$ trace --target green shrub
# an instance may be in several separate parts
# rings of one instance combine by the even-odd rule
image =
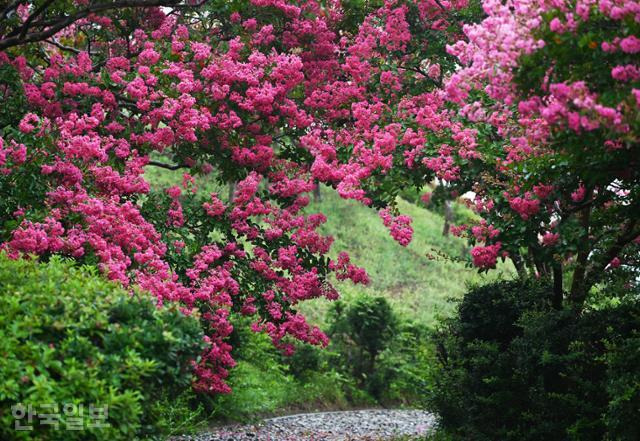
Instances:
[[[249,324],[250,318],[232,314],[234,329],[229,341],[233,348],[233,356],[238,365],[230,371],[228,381],[232,390],[232,394],[203,397],[203,402],[216,419],[228,421],[241,421],[254,420],[262,416],[270,415],[295,410],[313,410],[317,408],[326,408],[347,407],[347,395],[352,396],[351,392],[355,387],[354,381],[338,373],[328,362],[329,357],[326,350],[298,342],[293,356],[286,356],[274,347],[269,337],[262,333],[251,332]]]
[[[373,297],[362,295],[349,304],[339,301],[334,304],[331,311],[329,334],[338,356],[337,362],[358,381],[360,386],[367,390],[374,398],[379,399],[382,394],[385,383],[379,378],[375,378],[377,368],[376,363],[379,356],[388,346],[397,330],[397,319],[388,301],[383,297]]]
[[[158,403],[177,396],[190,388],[192,362],[202,350],[203,335],[197,319],[183,315],[175,306],[158,308],[150,298],[142,293],[131,294],[98,276],[92,268],[76,268],[69,262],[56,258],[45,264],[24,260],[10,260],[0,253],[0,421],[0,439],[75,440],[129,440],[152,435],[160,430],[158,424],[170,407],[159,407]],[[42,404],[55,404],[59,405],[60,423],[56,431],[49,425],[41,425],[38,416],[34,416],[32,431],[15,431],[11,407],[20,403],[25,406],[31,405],[34,412],[42,411]],[[84,406],[81,424],[83,431],[64,430],[70,418],[62,412],[64,403]],[[89,411],[89,406],[108,406],[107,428],[87,428],[92,421]]]
[[[608,344],[607,362],[607,391],[610,399],[604,419],[608,432],[616,435],[611,439],[624,440],[640,440],[640,434],[640,378],[639,368],[640,364],[640,331],[634,330],[630,337],[617,343],[613,342]],[[640,318],[636,314],[636,319]]]
[[[554,310],[550,305],[551,289],[541,284],[516,282],[490,284],[471,290],[460,303],[458,316],[448,321],[436,338],[441,367],[434,373],[428,399],[431,410],[439,414],[442,427],[457,439],[474,440],[575,440],[638,440],[638,414],[640,367],[638,363],[640,319],[640,302],[625,302],[579,313],[572,310]]]
[[[423,399],[423,391],[429,387],[429,379],[436,363],[434,350],[430,340],[431,332],[426,326],[412,322],[399,320],[398,331],[384,351],[379,355],[376,366],[376,370],[371,380],[375,387],[379,392],[380,401],[386,403],[400,403],[406,405],[419,405]]]

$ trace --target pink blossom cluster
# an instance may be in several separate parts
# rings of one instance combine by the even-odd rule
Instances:
[[[496,243],[491,245],[482,246],[478,246],[474,247],[471,251],[471,255],[472,259],[474,265],[479,268],[484,269],[494,268],[497,262],[497,259],[500,253],[501,247],[501,242]]]
[[[394,216],[388,208],[380,211],[379,214],[384,224],[390,231],[391,235],[400,245],[407,246],[411,241],[413,234],[413,229],[411,226],[412,219],[407,216],[403,215]]]

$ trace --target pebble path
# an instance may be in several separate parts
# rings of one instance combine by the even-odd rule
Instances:
[[[416,410],[401,410],[371,409],[364,410],[299,414],[267,419],[256,425],[230,426],[215,428],[197,435],[184,436],[175,438],[175,441],[336,441],[374,441],[391,440],[400,436],[417,436],[426,434],[435,426],[435,417],[427,412]]]

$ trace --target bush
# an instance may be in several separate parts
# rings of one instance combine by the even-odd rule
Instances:
[[[376,368],[371,380],[374,389],[378,391],[379,401],[386,403],[400,403],[406,405],[418,405],[424,398],[421,393],[428,387],[428,381],[436,363],[433,346],[430,342],[431,332],[426,326],[412,322],[399,320],[398,331],[388,346],[378,357]]]
[[[298,411],[331,408],[347,407],[346,391],[350,392],[354,382],[336,372],[329,364],[326,350],[295,341],[296,351],[292,356],[284,355],[279,349],[275,348],[267,334],[251,332],[249,324],[252,318],[232,313],[231,318],[234,329],[228,342],[233,346],[232,354],[238,365],[230,371],[228,382],[232,390],[232,394],[201,397],[206,409],[210,410],[214,418],[223,421],[247,421],[256,420],[261,417],[294,410]]]
[[[158,405],[169,397],[174,398],[190,388],[192,374],[190,362],[202,351],[203,335],[197,318],[184,316],[176,306],[158,308],[151,299],[142,293],[130,294],[98,276],[92,268],[75,268],[70,262],[55,258],[45,264],[24,260],[11,260],[0,253],[0,377],[3,381],[0,385],[0,439],[75,440],[127,440],[154,434],[162,429],[159,425],[167,408]],[[20,403],[26,413],[30,404],[34,412],[60,413],[59,429],[41,424],[38,415],[33,416],[33,431],[15,431],[11,407]],[[83,430],[65,430],[72,417],[63,412],[63,404],[83,405],[83,413],[79,422]],[[106,428],[88,428],[92,421],[88,406],[107,406]],[[42,408],[43,404],[58,404],[59,410]]]
[[[360,386],[366,389],[371,395],[377,399],[381,397],[382,390],[380,380],[374,378],[377,359],[381,352],[387,348],[397,329],[397,319],[388,301],[383,297],[371,297],[363,295],[355,299],[354,303],[346,304],[341,301],[336,302],[331,310],[329,334],[339,355],[339,363],[358,381]]]
[[[435,338],[441,366],[433,375],[433,388],[428,395],[429,407],[440,415],[442,427],[457,438],[469,440],[637,440],[640,366],[638,362],[640,319],[640,303],[631,301],[578,313],[570,309],[554,310],[550,305],[551,289],[544,285],[514,281],[492,284],[471,290],[462,300],[457,317],[449,320]]]

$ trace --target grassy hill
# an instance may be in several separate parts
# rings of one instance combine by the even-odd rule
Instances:
[[[485,275],[478,274],[476,270],[465,265],[468,253],[466,241],[454,236],[442,236],[443,218],[438,214],[403,200],[398,201],[399,211],[413,218],[414,238],[406,248],[395,242],[375,211],[356,202],[341,199],[334,191],[322,188],[322,201],[312,203],[308,208],[309,212],[321,212],[327,215],[328,221],[322,232],[334,236],[333,254],[346,250],[354,263],[365,268],[370,276],[371,284],[365,287],[347,282],[336,284],[341,294],[345,299],[360,293],[386,296],[398,312],[425,324],[433,325],[438,317],[449,315],[453,310],[454,304],[448,300],[461,297],[469,283],[476,283],[496,278],[500,271]],[[305,302],[303,309],[312,320],[321,324],[328,302],[323,300]],[[438,253],[448,255],[455,259],[446,259]],[[510,271],[506,265],[501,271]]]

